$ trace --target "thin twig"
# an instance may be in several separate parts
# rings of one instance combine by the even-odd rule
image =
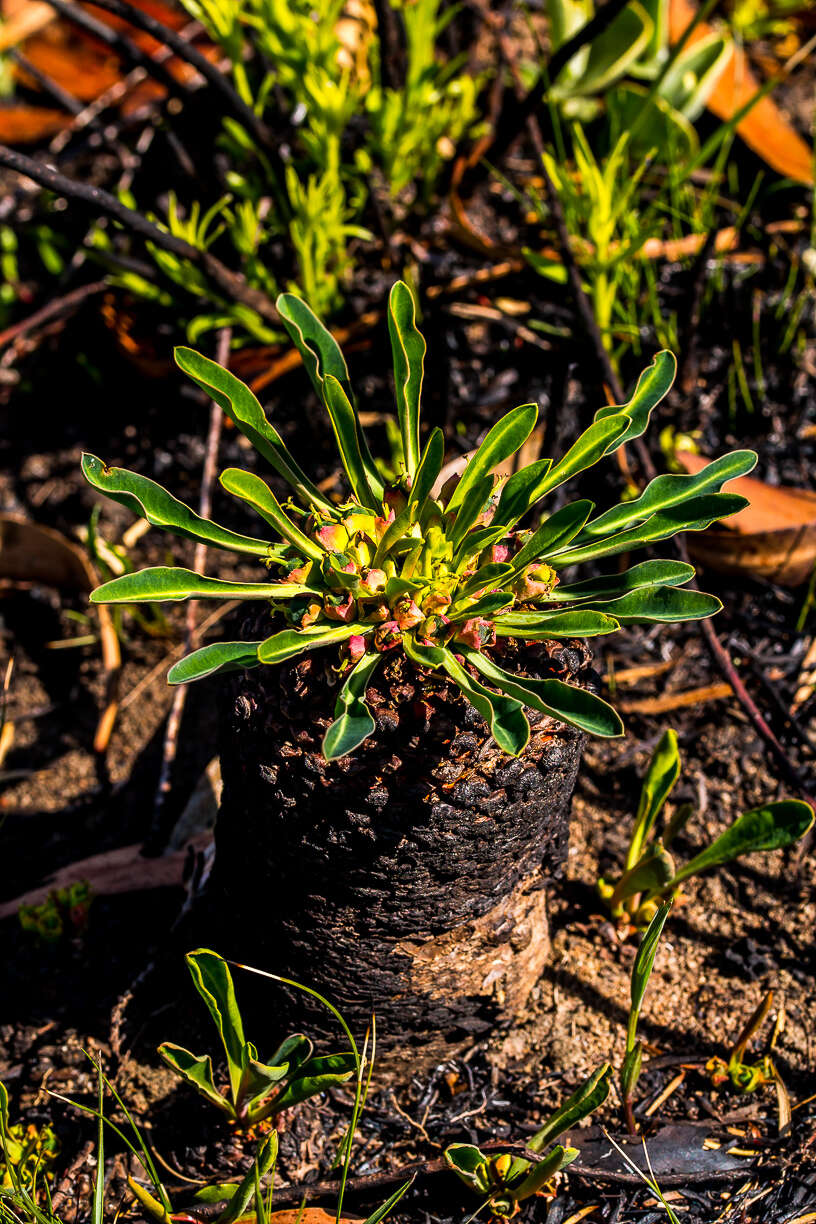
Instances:
[[[174,765],[177,756],[179,732],[186,700],[187,685],[180,685],[175,689],[166,727],[160,773],[154,803],[153,817],[147,844],[152,851],[159,851],[155,841],[163,841],[163,818],[166,802],[172,787]],[[222,428],[223,412],[217,402],[211,401],[210,418],[200,490],[199,513],[203,519],[209,518]],[[189,600],[186,609],[185,654],[191,651],[196,631],[195,601]],[[216,357],[217,362],[224,367],[228,361],[232,332],[230,327],[219,330]],[[193,570],[203,574],[207,553],[207,545],[199,541],[195,546]]]
[[[35,80],[45,93],[60,106],[74,116],[80,114],[83,109],[83,104],[67,91],[56,81],[27,58],[18,48],[14,47],[8,51],[8,57],[28,76]]]
[[[26,176],[47,189],[83,204],[96,215],[105,214],[110,215],[124,226],[165,250],[201,266],[218,286],[234,300],[250,306],[265,318],[278,322],[278,316],[273,303],[264,293],[248,284],[242,275],[231,270],[207,251],[200,249],[160,228],[136,210],[129,208],[102,188],[81,183],[43,163],[4,145],[0,145],[0,163]]]
[[[88,297],[103,291],[108,286],[104,280],[88,283],[52,300],[28,317],[10,326],[0,333],[0,350],[23,334],[35,329],[53,317],[69,311]]]

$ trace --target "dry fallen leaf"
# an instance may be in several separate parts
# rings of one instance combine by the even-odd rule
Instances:
[[[724,486],[727,491],[740,494],[750,500],[748,506],[723,522],[721,526],[687,536],[687,543],[692,559],[721,572],[767,579],[785,586],[795,587],[808,579],[816,562],[816,493],[801,489],[771,485],[746,475],[731,481]],[[710,461],[705,457],[681,450],[675,457],[687,473],[695,474]]]
[[[810,185],[813,181],[813,151],[791,125],[771,98],[767,96],[758,101],[737,126],[739,137],[776,171],[799,182]],[[734,43],[732,53],[707,102],[708,109],[724,121],[731,118],[755,95],[760,85],[750,68],[744,50]],[[678,41],[695,15],[695,6],[688,0],[669,0],[669,36],[672,44]],[[714,27],[701,20],[688,40],[691,45],[710,34]]]

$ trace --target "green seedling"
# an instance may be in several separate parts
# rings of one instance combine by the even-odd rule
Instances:
[[[164,1042],[158,1051],[174,1072],[231,1119],[245,1126],[252,1126],[328,1088],[348,1081],[355,1071],[356,1061],[352,1052],[313,1057],[313,1042],[303,1034],[297,1033],[285,1038],[266,1064],[259,1061],[256,1047],[246,1040],[229,967],[222,957],[206,949],[199,949],[187,954],[186,959],[195,987],[204,1001],[217,1028],[226,1055],[228,1074],[228,1089],[225,1095],[215,1085],[212,1061],[209,1055],[197,1056],[174,1043]]]
[[[220,475],[222,488],[258,514],[266,527],[260,537],[239,534],[201,517],[153,481],[85,454],[82,470],[92,486],[168,532],[256,558],[266,571],[260,583],[211,578],[183,568],[158,566],[114,579],[91,593],[92,602],[114,604],[234,597],[263,601],[269,609],[269,635],[258,641],[221,642],[203,647],[174,664],[167,677],[174,685],[235,669],[274,665],[320,647],[339,646],[342,682],[322,750],[329,761],[353,752],[377,728],[365,695],[375,673],[390,652],[400,652],[420,670],[450,678],[486,722],[495,741],[510,756],[523,753],[531,733],[524,706],[601,737],[622,734],[620,716],[598,696],[557,679],[535,679],[501,666],[512,644],[611,634],[626,625],[701,619],[722,607],[714,596],[683,588],[695,574],[690,564],[652,559],[613,574],[563,582],[562,574],[579,563],[618,556],[687,531],[699,530],[745,506],[744,498],[720,491],[725,483],[753,468],[757,456],[745,450],[724,455],[693,476],[658,475],[638,497],[599,513],[588,499],[573,500],[547,515],[543,501],[570,480],[645,431],[652,411],[670,389],[677,364],[670,352],[659,352],[624,405],[600,408],[592,424],[558,460],[542,458],[507,477],[495,474],[522,446],[536,425],[538,406],[526,403],[503,416],[489,431],[462,474],[440,485],[445,439],[438,428],[423,439],[419,418],[426,344],[416,325],[416,307],[409,288],[399,281],[391,291],[388,315],[401,443],[400,478],[385,484],[363,434],[342,352],[304,301],[282,294],[277,307],[330,420],[349,487],[340,505],[330,501],[298,466],[252,392],[227,370],[187,347],[175,350],[179,367],[228,414],[294,494],[284,505],[255,473],[231,467]]]
[[[93,892],[88,881],[76,881],[69,886],[51,891],[43,902],[37,905],[21,905],[17,913],[22,930],[35,935],[43,944],[55,944],[60,942],[66,934],[71,936],[82,935],[87,928]]]
[[[578,1157],[579,1149],[554,1143],[557,1139],[597,1109],[606,1099],[610,1088],[611,1068],[606,1064],[590,1076],[525,1145],[529,1152],[546,1154],[537,1162],[505,1152],[484,1153],[476,1145],[454,1143],[445,1150],[444,1157],[447,1164],[469,1188],[482,1197],[495,1217],[506,1218],[513,1216],[518,1210],[521,1202],[543,1192],[553,1177]]]
[[[774,994],[773,990],[769,990],[745,1025],[729,1055],[727,1062],[715,1055],[706,1063],[706,1071],[715,1087],[728,1082],[739,1092],[750,1093],[767,1084],[778,1082],[778,1073],[770,1055],[766,1055],[752,1063],[746,1061],[745,1056],[750,1043],[764,1023],[772,1007]],[[771,1039],[771,1050],[775,1044],[778,1028],[778,1023]]]
[[[9,1119],[8,1094],[4,1084],[0,1081],[0,1202],[12,1192],[27,1195],[35,1202],[40,1194],[40,1181],[47,1189],[47,1183],[53,1179],[53,1165],[60,1151],[59,1140],[49,1124],[38,1127],[33,1124],[11,1123]]]
[[[638,1133],[633,1108],[633,1096],[642,1068],[643,1042],[637,1037],[637,1029],[644,996],[653,968],[659,940],[671,907],[671,900],[660,906],[652,919],[648,929],[644,935],[635,958],[631,977],[630,994],[630,1007],[627,1029],[625,1053],[620,1075],[622,1101],[627,1125],[631,1135]]]
[[[683,882],[696,875],[721,866],[749,853],[768,852],[793,845],[804,836],[813,823],[814,813],[810,804],[800,800],[781,800],[743,813],[707,847],[682,866],[677,867],[669,849],[694,812],[690,805],[680,805],[665,823],[660,838],[656,832],[658,818],[679,776],[681,766],[676,733],[670,729],[664,734],[653,754],[642,787],[639,804],[629,843],[624,872],[616,882],[599,879],[598,892],[614,919],[641,928],[649,923],[664,900],[677,897]]]

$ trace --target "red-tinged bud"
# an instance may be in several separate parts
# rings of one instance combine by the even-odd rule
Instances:
[[[314,562],[308,561],[303,564],[292,569],[285,575],[283,580],[290,583],[305,584],[308,580]]]
[[[329,551],[342,553],[349,543],[349,535],[345,528],[340,523],[330,523],[319,528],[316,533],[317,540]]]
[[[366,643],[365,638],[361,635],[354,635],[349,640],[347,646],[349,659],[353,664],[357,662],[362,658],[366,651]]]
[[[522,573],[520,577],[513,585],[512,590],[517,599],[521,601],[535,600],[549,595],[560,580],[556,572],[549,566],[543,563],[529,565]]]
[[[437,613],[442,613],[452,602],[450,593],[443,590],[433,590],[422,600],[422,608],[427,617]]]
[[[386,516],[379,516],[374,519],[374,536],[377,542],[381,541],[387,530],[396,517],[393,509],[390,509]]]
[[[504,563],[508,561],[510,557],[510,549],[509,544],[503,542],[493,545],[487,550],[485,559],[487,562],[500,563]]]
[[[300,622],[302,628],[307,628],[316,622],[323,610],[322,604],[313,602],[308,605],[306,611],[301,615]]]
[[[376,650],[380,652],[386,652],[396,647],[401,643],[402,637],[399,627],[396,621],[392,620],[380,625],[374,630],[374,645]]]
[[[392,616],[391,611],[387,603],[381,600],[361,600],[358,605],[360,612],[360,617],[367,622],[372,623],[382,623],[390,620]]]
[[[432,615],[427,617],[417,631],[417,637],[421,644],[432,646],[440,645],[446,641],[450,633],[449,628],[451,621],[443,615]]]
[[[407,594],[398,598],[394,603],[393,610],[396,621],[402,631],[410,629],[421,623],[424,618],[424,614],[414,601]]]
[[[384,492],[384,504],[390,508],[392,519],[395,514],[401,513],[407,504],[407,497],[405,491],[399,483],[386,488]]]
[[[457,629],[455,640],[478,650],[493,646],[496,640],[495,630],[492,623],[482,618],[473,618],[468,620]]]
[[[492,522],[496,509],[496,502],[492,497],[489,503],[475,521],[475,526],[488,526]]]
[[[329,592],[324,596],[323,609],[325,614],[328,619],[345,623],[351,623],[355,617],[355,603],[351,592],[339,592],[335,594]]]
[[[384,592],[387,579],[384,571],[377,568],[374,568],[363,571],[359,592],[359,596],[372,596]]]

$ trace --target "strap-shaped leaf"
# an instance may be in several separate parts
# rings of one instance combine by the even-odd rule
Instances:
[[[258,648],[258,659],[261,664],[277,664],[300,653],[334,643],[340,643],[355,635],[361,635],[370,631],[371,625],[353,624],[343,624],[332,628],[320,626],[304,630],[286,629],[271,636],[261,643]]]
[[[613,599],[635,590],[660,586],[682,586],[694,576],[694,567],[686,563],[671,560],[655,559],[639,563],[620,573],[580,581],[555,588],[548,597],[555,602],[564,601],[570,603],[592,599]]]
[[[375,653],[365,655],[360,659],[346,680],[338,696],[334,709],[335,719],[326,732],[323,742],[323,756],[328,761],[335,760],[353,751],[376,729],[376,723],[365,700],[365,694],[369,681],[383,655]]]
[[[751,471],[757,463],[756,453],[748,449],[729,453],[711,462],[694,475],[666,474],[654,478],[639,497],[608,510],[586,525],[580,539],[580,543],[609,535],[646,520],[653,514],[688,502],[694,497],[707,493],[719,493],[725,483]]]
[[[493,522],[503,524],[509,529],[541,498],[545,480],[552,466],[552,460],[547,458],[537,460],[509,476],[502,488]]]
[[[320,400],[325,402],[325,380],[328,375],[338,380],[352,407],[357,424],[362,460],[372,488],[378,496],[382,496],[383,486],[375,463],[368,446],[357,416],[347,365],[337,342],[304,301],[294,295],[286,293],[279,296],[276,303],[279,313],[289,335],[299,352],[311,381]]]
[[[488,591],[493,587],[504,585],[505,581],[513,574],[514,566],[507,562],[490,562],[481,566],[463,583],[458,586],[456,593],[458,599],[467,598],[479,591]]]
[[[466,698],[484,718],[497,745],[505,752],[512,756],[519,756],[530,739],[530,728],[520,701],[506,695],[495,693],[470,676],[450,651],[443,650],[442,666],[458,686]]]
[[[409,287],[402,281],[397,281],[391,289],[388,311],[388,325],[392,351],[397,407],[406,473],[413,479],[419,461],[419,422],[426,342],[416,326],[416,305]]]
[[[268,420],[257,398],[245,384],[217,363],[186,347],[178,347],[173,351],[176,363],[210,398],[216,402],[273,468],[289,483],[304,503],[331,510],[331,504],[309,479],[290,455],[281,437]]]
[[[633,896],[643,893],[648,896],[663,892],[670,885],[675,873],[674,860],[659,841],[650,846],[640,859],[624,873],[614,888],[608,902],[611,912],[616,916],[621,915],[623,904]]]
[[[654,915],[642,939],[634,961],[631,979],[631,1003],[628,1021],[626,1046],[627,1052],[635,1048],[637,1026],[644,996],[653,968],[659,940],[672,905],[670,901],[663,904]]]
[[[527,1147],[536,1152],[540,1152],[550,1143],[569,1130],[584,1118],[588,1116],[605,1101],[609,1093],[611,1081],[611,1066],[604,1064],[588,1077],[558,1110],[552,1114],[544,1125],[527,1143]]]
[[[530,403],[515,408],[499,420],[491,429],[468,464],[448,503],[447,509],[451,510],[459,507],[473,486],[482,481],[495,467],[504,462],[522,446],[534,428],[538,414],[537,405]]]
[[[371,1213],[362,1224],[380,1224],[391,1212],[413,1183],[415,1174],[406,1181],[383,1203]]]
[[[326,555],[316,542],[305,535],[287,515],[265,481],[252,472],[236,468],[228,468],[222,472],[219,479],[222,486],[228,493],[246,502],[286,540],[305,556],[313,560],[319,561]]]
[[[91,592],[90,599],[92,603],[123,603],[181,601],[191,598],[240,599],[285,599],[308,593],[308,587],[292,583],[249,583],[211,578],[183,568],[158,566],[123,575],[103,584]]]
[[[635,865],[660,813],[680,775],[681,765],[676,732],[669,727],[664,733],[653,753],[642,784],[638,807],[626,861],[627,870]]]
[[[256,1155],[255,1161],[242,1179],[224,1211],[218,1217],[219,1224],[233,1224],[244,1216],[261,1178],[266,1176],[276,1163],[278,1152],[278,1133],[274,1131],[260,1143]]]
[[[627,433],[630,425],[630,418],[621,412],[616,413],[592,424],[576,441],[562,458],[538,484],[535,490],[535,502],[540,501],[543,496],[579,473],[594,465],[614,448],[616,443]]]
[[[461,648],[463,654],[489,681],[504,692],[530,707],[591,734],[603,737],[617,737],[623,734],[623,723],[614,708],[593,693],[556,679],[540,679],[518,676],[505,671],[483,653],[467,648]]]
[[[312,1058],[303,1067],[297,1077],[289,1082],[283,1091],[274,1101],[275,1113],[288,1108],[322,1091],[348,1081],[355,1072],[356,1066],[354,1055],[350,1052]]]
[[[484,510],[492,491],[494,482],[491,474],[486,476],[471,484],[457,509],[454,523],[450,535],[454,550],[458,548],[467,534]]]
[[[460,572],[468,567],[470,559],[501,540],[506,534],[507,529],[503,526],[493,524],[489,526],[476,528],[467,533],[454,553],[454,562]]]
[[[630,417],[630,425],[626,431],[606,453],[611,453],[622,445],[642,435],[648,426],[651,412],[670,390],[676,374],[677,362],[673,354],[666,349],[658,352],[650,366],[641,373],[631,399],[625,405],[604,407],[595,414],[595,422],[600,421],[621,413]]]
[[[530,641],[554,639],[566,637],[585,637],[607,635],[616,632],[620,627],[619,622],[612,617],[600,612],[579,610],[545,613],[506,613],[495,621],[495,630],[498,636],[515,638]]]
[[[572,1147],[565,1148],[561,1145],[556,1145],[546,1157],[534,1165],[524,1180],[512,1188],[513,1197],[520,1202],[538,1193],[554,1175],[572,1163],[579,1155],[579,1149]]]
[[[339,381],[331,375],[327,375],[323,385],[324,401],[329,414],[343,465],[354,495],[361,504],[380,514],[382,507],[381,502],[374,495],[361,451],[361,436],[355,412]]]
[[[429,436],[417,470],[414,476],[408,499],[408,506],[411,522],[415,521],[421,513],[441,471],[444,458],[444,436],[441,429],[435,428]]]
[[[500,591],[495,591],[485,595],[470,604],[467,600],[457,600],[447,612],[449,618],[453,623],[472,618],[491,618],[513,605],[514,599],[512,594]]]
[[[148,522],[171,533],[216,547],[259,556],[268,554],[269,542],[235,533],[199,515],[153,480],[125,469],[107,466],[96,456],[86,453],[82,457],[82,472],[92,486]]]
[[[248,1044],[244,1047],[245,1055],[244,1065],[239,1092],[239,1099],[248,1113],[259,1105],[289,1075],[289,1065],[285,1062],[278,1064],[265,1064],[259,1061],[256,1056],[257,1052],[252,1045]]]
[[[313,1042],[304,1033],[296,1033],[290,1035],[281,1042],[269,1059],[270,1064],[277,1065],[287,1062],[290,1075],[299,1070],[304,1063],[312,1056]]]
[[[175,1073],[192,1085],[198,1092],[224,1112],[234,1117],[234,1111],[230,1103],[215,1087],[213,1076],[212,1060],[209,1055],[198,1057],[182,1047],[170,1042],[160,1044],[157,1051]]]
[[[688,502],[654,514],[647,522],[604,539],[590,543],[569,548],[557,554],[555,559],[560,567],[601,557],[629,551],[635,547],[667,539],[683,531],[702,531],[716,521],[736,513],[748,504],[745,498],[734,494],[718,493],[691,498]]]
[[[790,846],[803,837],[813,823],[814,811],[810,805],[800,800],[783,800],[744,813],[708,847],[680,869],[671,883],[675,885],[696,874],[721,865],[745,854],[760,851],[770,851]]]
[[[652,30],[652,22],[637,0],[632,1],[619,13],[604,32],[591,41],[586,66],[579,76],[569,84],[569,95],[595,96],[604,93],[609,86],[626,74],[632,64],[637,61],[649,41]],[[558,96],[557,85],[553,95]]]
[[[564,506],[544,521],[513,558],[513,570],[519,573],[525,566],[538,560],[545,560],[548,556],[567,545],[575,537],[585,524],[595,505],[590,500],[580,500]]]
[[[707,618],[722,610],[722,601],[711,595],[703,592],[668,586],[653,588],[643,588],[629,592],[619,598],[599,604],[596,609],[612,616],[622,624],[682,622]]]
[[[190,653],[171,667],[167,675],[167,682],[173,685],[190,682],[218,673],[255,667],[259,665],[258,650],[261,642],[219,642],[210,644]]]
[[[240,1013],[229,968],[222,957],[208,949],[201,948],[188,953],[185,958],[196,988],[203,999],[218,1029],[227,1056],[231,1089],[235,1101],[239,1089],[243,1065],[243,1052],[245,1041]]]

